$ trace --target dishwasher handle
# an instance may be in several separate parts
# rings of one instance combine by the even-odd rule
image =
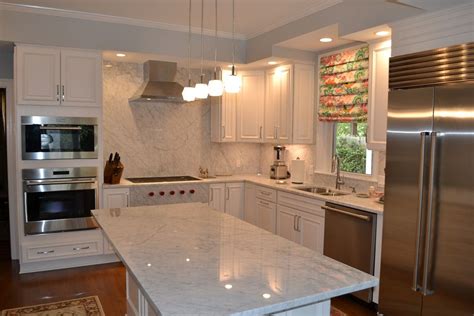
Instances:
[[[332,207],[324,206],[320,206],[325,210],[335,212],[346,215],[354,217],[368,222],[372,221],[370,216],[362,215],[346,211],[338,209]]]

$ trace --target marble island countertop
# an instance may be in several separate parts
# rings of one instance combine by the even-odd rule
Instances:
[[[202,202],[170,205],[94,210],[93,214],[127,269],[136,279],[147,298],[162,315],[258,315],[271,313],[328,300],[333,297],[376,286],[378,282],[377,278],[348,266],[226,214],[215,211]]]
[[[277,181],[266,176],[262,175],[235,175],[233,176],[220,176],[213,178],[202,179],[199,183],[207,183],[238,182],[249,182],[274,189],[292,193],[324,201],[332,202],[346,206],[357,208],[362,210],[379,214],[383,214],[383,205],[379,203],[376,198],[361,198],[351,194],[340,196],[325,196],[313,193],[303,191],[296,189],[299,187],[313,186],[314,184],[310,183],[298,184],[292,184],[290,178],[283,184],[278,184]],[[133,183],[125,179],[122,179],[121,183],[116,185],[104,184],[104,188],[143,186],[170,184],[195,183],[197,181],[186,181],[163,183]]]

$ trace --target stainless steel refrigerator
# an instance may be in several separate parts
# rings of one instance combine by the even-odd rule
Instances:
[[[379,313],[388,316],[405,316],[418,315],[427,316],[474,315],[474,43],[462,45],[394,58],[390,60],[390,83],[387,140],[386,178],[379,308]]]

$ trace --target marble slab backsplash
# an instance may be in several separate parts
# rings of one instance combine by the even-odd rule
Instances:
[[[125,168],[123,177],[163,176],[170,175],[198,175],[199,167],[209,168],[210,174],[233,174],[256,173],[259,171],[260,144],[219,144],[210,142],[210,99],[188,103],[155,103],[139,102],[129,103],[128,99],[135,93],[143,81],[143,65],[138,63],[130,63],[107,61],[103,63],[112,66],[103,68],[104,110],[104,162],[110,152],[120,152]],[[186,69],[178,68],[178,82],[184,85],[187,77]],[[193,71],[193,83],[198,79],[198,72]]]

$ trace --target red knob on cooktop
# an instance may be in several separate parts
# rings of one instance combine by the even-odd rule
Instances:
[[[185,192],[184,190],[180,190],[180,194],[182,195],[186,193]]]
[[[156,194],[154,192],[150,192],[147,194],[151,197],[152,197]]]
[[[193,190],[192,188],[189,192],[192,194],[196,193],[195,192],[194,188]]]
[[[169,193],[170,195],[174,195],[175,193],[175,191],[170,191]]]
[[[164,196],[165,194],[165,192],[164,191],[160,191],[159,194],[160,196]]]

